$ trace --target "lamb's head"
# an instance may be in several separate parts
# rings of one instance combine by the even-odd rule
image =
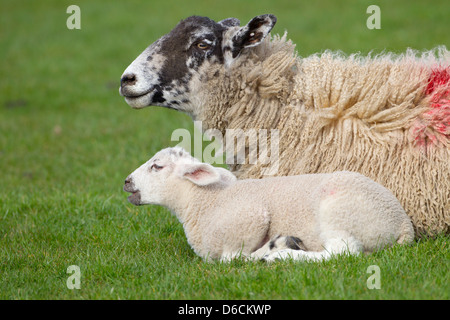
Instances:
[[[137,169],[126,178],[123,190],[132,193],[128,198],[129,202],[135,205],[156,204],[165,206],[169,208],[173,206],[175,201],[184,193],[188,193],[190,188],[193,186],[204,188],[222,188],[227,186],[236,181],[236,177],[226,169],[214,167],[206,163],[201,162],[179,147],[164,149],[155,154],[152,158]]]
[[[152,44],[139,55],[124,72],[121,78],[121,86],[119,91],[129,105],[134,108],[141,108],[152,105],[161,106],[185,112],[193,116],[193,111],[191,106],[199,88],[198,84],[202,82],[199,70],[204,63],[215,64],[228,68],[232,63],[245,49],[259,45],[272,29],[276,22],[276,17],[269,14],[254,17],[247,25],[240,27],[239,19],[231,18],[216,22],[206,17],[193,16],[179,22],[175,28]]]

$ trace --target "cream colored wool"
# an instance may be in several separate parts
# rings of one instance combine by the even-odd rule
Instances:
[[[294,43],[286,40],[286,35],[268,38],[259,46],[247,49],[236,59],[228,70],[217,64],[203,65],[199,73],[210,75],[202,79],[203,85],[193,84],[193,91],[197,91],[196,110],[192,118],[203,121],[203,129],[218,129],[225,135],[225,129],[278,129],[280,133],[279,176],[340,171],[345,170],[358,172],[374,180],[391,190],[399,200],[412,220],[418,235],[434,235],[440,232],[450,233],[450,151],[448,135],[435,131],[425,115],[430,109],[430,97],[424,94],[432,68],[438,66],[445,68],[450,66],[450,53],[443,47],[422,54],[409,50],[403,55],[385,54],[364,57],[358,54],[347,56],[341,53],[327,51],[304,58],[297,57]],[[240,179],[262,178],[262,166],[258,164],[231,165],[232,170]],[[425,145],[419,145],[414,133],[424,126],[435,140],[426,140]]]
[[[306,250],[288,250],[295,260],[320,260],[328,258],[332,254],[370,252],[398,243],[410,243],[414,238],[414,231],[410,220],[394,195],[388,189],[355,172],[341,172],[255,179],[237,180],[229,171],[199,162],[180,148],[168,148],[161,151],[127,177],[124,190],[133,193],[128,199],[136,205],[153,204],[163,205],[171,210],[183,225],[189,243],[196,253],[203,258],[227,260],[240,255],[259,259],[265,255],[270,247],[270,240],[279,235],[300,238]]]

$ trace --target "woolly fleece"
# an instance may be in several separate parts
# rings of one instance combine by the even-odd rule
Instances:
[[[364,56],[357,54],[346,56],[342,53],[328,51],[303,58],[297,56],[294,43],[285,39],[287,34],[266,39],[260,46],[247,49],[236,59],[228,70],[217,64],[204,64],[199,73],[206,76],[201,77],[201,83],[193,83],[193,87],[198,88],[194,120],[202,120],[204,129],[219,129],[224,136],[226,129],[279,129],[280,136],[278,176],[314,173],[324,173],[345,170],[358,172],[376,181],[392,191],[411,218],[418,235],[433,235],[441,232],[450,233],[450,82],[441,76],[440,81],[434,81],[435,74],[450,72],[450,54],[444,46],[420,54],[412,50],[400,55],[388,53]],[[262,165],[231,165],[231,169],[240,179],[262,178]]]

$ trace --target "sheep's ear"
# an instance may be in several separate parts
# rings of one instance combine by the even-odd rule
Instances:
[[[240,20],[236,18],[228,18],[223,20],[218,22],[218,23],[224,27],[231,27],[240,26]]]
[[[184,164],[182,170],[182,176],[197,185],[201,186],[205,186],[213,184],[218,182],[222,179],[220,173],[216,171],[214,167],[206,163],[198,163],[194,164]]]
[[[274,15],[270,14],[267,14],[258,16],[249,21],[247,25],[240,29],[238,33],[233,37],[233,42],[234,40],[236,46],[243,48],[247,47],[251,47],[259,45],[262,41],[270,32],[276,23],[277,19]]]
[[[277,19],[274,15],[268,14],[257,16],[249,21],[247,25],[240,28],[235,28],[234,30],[230,30],[230,34],[224,39],[223,47],[223,51],[225,66],[229,67],[234,59],[239,56],[239,55],[244,48],[253,47],[259,45],[270,32],[276,23]]]

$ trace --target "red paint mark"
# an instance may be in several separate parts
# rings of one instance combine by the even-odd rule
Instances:
[[[447,86],[450,80],[450,67],[448,67],[443,69],[436,68],[432,69],[431,73],[429,77],[428,84],[426,89],[425,94],[428,95],[435,91],[435,90],[441,86]]]
[[[441,143],[445,143],[450,137],[450,66],[443,68],[439,66],[432,69],[430,74],[425,92],[426,95],[430,96],[430,109],[420,116],[414,123],[410,132],[414,138],[415,144],[421,146],[437,145]]]

